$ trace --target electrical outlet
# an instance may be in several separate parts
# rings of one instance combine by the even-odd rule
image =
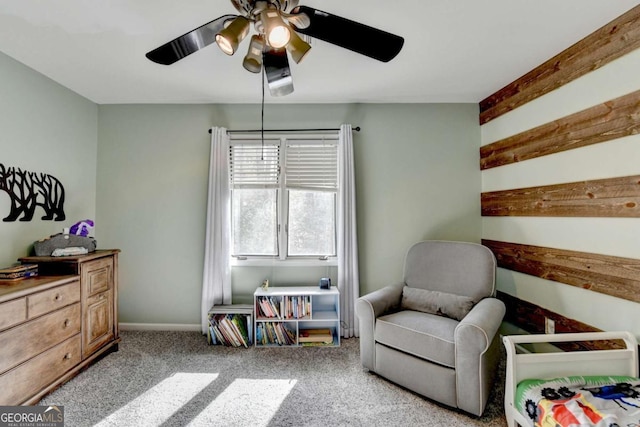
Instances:
[[[555,322],[553,319],[546,317],[545,318],[545,333],[548,334],[555,334]]]

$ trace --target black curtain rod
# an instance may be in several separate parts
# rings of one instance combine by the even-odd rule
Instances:
[[[246,133],[263,132],[261,131],[268,132],[308,132],[331,131],[339,131],[339,128],[318,128],[316,129],[268,129],[260,130],[262,129],[239,130],[227,130],[227,133]],[[358,126],[359,127],[352,128],[353,131],[359,132],[362,129]],[[209,129],[208,133],[212,133],[211,129]]]

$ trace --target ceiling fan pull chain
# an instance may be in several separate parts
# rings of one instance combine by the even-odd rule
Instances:
[[[265,70],[262,66],[261,81],[262,90],[261,111],[261,160],[264,161],[264,113],[265,91]]]

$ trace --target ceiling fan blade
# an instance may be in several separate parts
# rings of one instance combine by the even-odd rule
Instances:
[[[356,52],[386,63],[398,55],[404,44],[404,38],[369,26],[316,9],[304,6],[299,6],[292,10],[292,15],[305,14],[310,18],[310,25],[305,28],[298,27],[294,24],[296,31]]]
[[[237,15],[224,15],[187,33],[147,53],[146,57],[150,60],[159,64],[165,65],[169,65],[215,42],[215,37],[218,32],[224,28],[224,23],[229,20],[234,19]]]
[[[294,88],[286,50],[285,48],[275,49],[271,48],[264,51],[263,54],[263,64],[267,78],[269,89],[272,96],[283,96],[292,93]]]

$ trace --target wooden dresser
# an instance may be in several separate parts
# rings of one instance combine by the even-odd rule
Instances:
[[[86,255],[69,257],[26,257],[19,260],[24,263],[34,263],[39,265],[39,276],[23,280],[11,285],[0,285],[0,405],[35,404],[46,394],[74,376],[82,369],[109,351],[117,350],[119,339],[117,318],[118,250],[100,250]]]

